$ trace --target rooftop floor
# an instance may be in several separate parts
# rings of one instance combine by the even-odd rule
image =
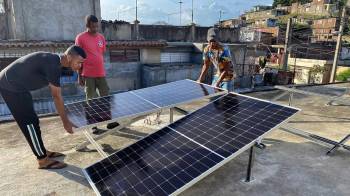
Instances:
[[[264,195],[268,196],[279,195],[345,195],[350,195],[350,152],[340,149],[330,156],[325,155],[328,148],[283,131],[276,129],[269,134],[263,141],[268,147],[264,150],[256,149],[256,159],[253,171],[255,180],[248,184],[241,181],[245,176],[248,157],[248,152],[243,153],[181,194],[184,196],[197,195]],[[86,139],[81,132],[71,135],[65,134],[58,117],[41,118],[41,124],[43,139],[48,149],[63,152],[67,155],[63,160],[69,164],[68,168],[56,171],[38,170],[35,159],[31,152],[29,147],[16,124],[12,122],[0,124],[0,195],[94,195],[93,191],[83,175],[81,169],[101,159],[97,151],[85,152],[77,152],[73,148]],[[336,140],[340,139],[350,133],[350,106],[325,106],[326,101],[317,97],[294,95],[294,106],[303,110],[291,119],[288,125]],[[130,134],[115,133],[100,141],[107,152],[111,153],[136,141],[137,137],[133,137],[129,134],[144,136],[168,123],[168,112],[164,111],[161,117],[162,123],[158,125],[145,125],[143,119],[120,131]],[[281,91],[270,91],[249,94],[252,96],[269,99],[281,93]],[[182,107],[188,110],[193,110],[205,104],[205,100]],[[277,101],[287,105],[288,95]],[[177,115],[175,119],[182,116]]]

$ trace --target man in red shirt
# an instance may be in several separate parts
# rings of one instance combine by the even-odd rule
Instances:
[[[88,15],[85,19],[87,31],[81,33],[76,37],[75,44],[83,48],[87,55],[87,57],[85,60],[79,73],[78,81],[81,86],[85,86],[85,91],[87,100],[95,98],[99,96],[107,96],[109,93],[109,88],[105,77],[106,75],[104,65],[104,60],[103,56],[106,50],[106,42],[104,36],[98,32],[99,28],[99,22],[96,16],[92,15]],[[106,126],[110,129],[115,127],[119,125],[118,123],[111,123]]]

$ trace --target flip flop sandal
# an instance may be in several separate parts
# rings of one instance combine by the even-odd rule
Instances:
[[[46,155],[50,158],[54,158],[58,157],[65,156],[64,154],[57,152],[51,152]]]
[[[45,166],[40,166],[39,169],[61,169],[67,167],[67,164],[57,161],[53,161],[53,162]]]

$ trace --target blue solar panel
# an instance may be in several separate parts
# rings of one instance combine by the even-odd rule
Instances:
[[[164,128],[159,131],[131,145],[124,149],[113,154],[101,161],[91,166],[84,169],[84,173],[89,177],[91,184],[100,195],[153,195],[157,196],[168,195],[179,189],[189,182],[193,180],[223,160],[223,158],[172,130],[168,128]]]
[[[190,80],[181,80],[178,81],[143,89],[116,94],[110,96],[98,98],[87,101],[78,102],[65,105],[65,109],[68,117],[73,123],[79,127],[83,127],[95,125],[104,122],[137,115],[139,114],[150,113],[165,107],[169,107],[207,97],[209,97],[225,93],[225,91],[206,85],[197,83]]]
[[[286,107],[263,101],[234,94],[228,94],[202,108],[170,125],[168,126],[170,127],[225,157],[228,157],[250,143],[255,141],[260,137],[287,119],[298,111],[297,109]]]
[[[195,100],[200,98],[213,96],[225,93],[223,90],[189,80],[182,80],[178,81],[165,84],[138,90],[132,91],[137,95],[155,104],[160,107],[168,107],[187,102]]]
[[[68,117],[73,123],[79,127],[83,127],[89,125],[93,125],[99,123],[135,115],[157,110],[159,109],[159,107],[140,98],[129,92],[125,92],[105,97],[78,102],[65,105],[65,110]]]
[[[153,134],[117,152],[105,159],[85,169],[84,173],[88,178],[90,183],[98,194],[105,195],[167,195],[179,192],[207,175],[252,145],[260,137],[296,113],[299,110],[235,94],[228,94],[211,103]]]

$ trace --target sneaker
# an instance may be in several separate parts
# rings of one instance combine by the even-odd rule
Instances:
[[[113,122],[108,124],[107,125],[107,129],[113,129],[119,126],[120,124],[117,122]]]
[[[107,130],[100,129],[96,127],[93,127],[92,130],[93,130],[92,133],[96,135],[100,135],[107,131]]]

